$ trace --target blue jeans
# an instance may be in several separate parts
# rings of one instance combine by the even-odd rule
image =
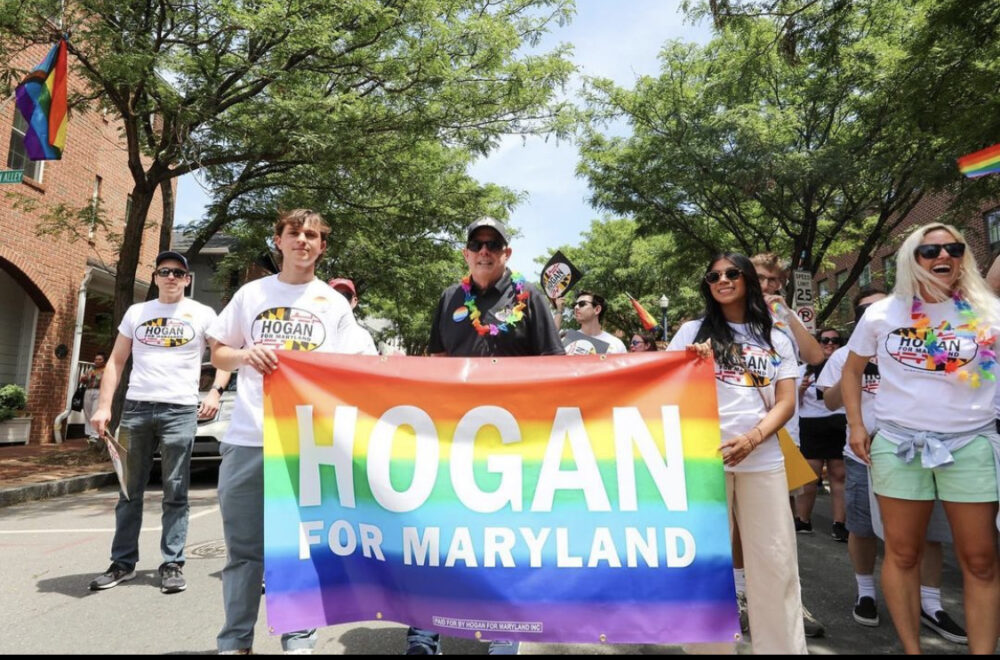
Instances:
[[[227,552],[227,562],[222,573],[225,622],[217,637],[217,647],[220,652],[252,648],[255,625],[258,617],[264,573],[264,497],[263,448],[222,443],[220,447],[222,458],[218,482],[218,492]],[[314,649],[317,639],[316,629],[283,633],[281,640],[283,650]]]
[[[163,485],[161,551],[164,564],[174,562],[183,565],[189,513],[188,493],[190,478],[190,460],[197,427],[197,406],[126,400],[119,433],[120,442],[127,451],[128,487],[129,500],[120,494],[116,509],[116,530],[111,550],[111,560],[133,570],[139,559],[138,541],[142,524],[144,491],[149,480],[155,450],[160,447]]]

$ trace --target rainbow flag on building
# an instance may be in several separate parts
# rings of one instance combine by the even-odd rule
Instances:
[[[24,139],[25,151],[32,161],[59,160],[65,147],[67,122],[67,44],[64,38],[53,46],[44,61],[25,77],[15,90],[16,106],[28,124]]]
[[[502,358],[377,357],[279,352],[280,367],[264,380],[265,567],[268,629],[272,634],[345,622],[379,620],[403,623],[466,638],[589,643],[649,643],[732,642],[739,637],[714,375],[710,361],[699,363],[684,351],[605,356]]]
[[[1000,143],[984,149],[961,157],[957,160],[959,168],[962,174],[969,178],[974,178],[996,172],[1000,172]]]

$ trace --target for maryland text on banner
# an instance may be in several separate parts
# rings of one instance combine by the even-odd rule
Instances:
[[[714,377],[710,361],[698,364],[682,351],[603,357],[473,358],[370,357],[279,352],[279,368],[264,380],[266,605],[272,634],[345,622],[382,619],[432,629],[454,636],[530,641],[634,643],[732,642],[739,631],[732,568]]]

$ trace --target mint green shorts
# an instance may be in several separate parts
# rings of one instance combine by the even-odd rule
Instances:
[[[998,502],[998,487],[992,447],[986,436],[979,436],[962,448],[953,452],[954,462],[950,465],[928,469],[921,466],[921,452],[917,451],[912,461],[908,464],[895,455],[896,446],[879,432],[873,440],[870,451],[872,484],[876,494],[905,500],[939,500],[951,502]]]

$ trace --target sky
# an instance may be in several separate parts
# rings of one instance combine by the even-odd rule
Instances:
[[[512,241],[511,268],[523,273],[529,281],[537,281],[541,269],[534,260],[541,255],[547,259],[560,245],[577,245],[594,220],[602,217],[602,213],[588,204],[589,191],[585,180],[575,175],[579,152],[572,142],[534,137],[506,136],[497,150],[473,164],[469,174],[484,183],[495,183],[523,193],[524,199],[512,212],[507,222],[521,234]],[[620,86],[632,87],[638,77],[659,73],[658,52],[667,41],[675,39],[705,43],[710,37],[707,24],[692,25],[679,10],[679,0],[576,0],[576,16],[564,27],[555,26],[536,48],[540,52],[547,52],[560,43],[574,44],[571,60],[579,69],[567,91],[569,100],[578,101],[576,94],[585,76],[610,78]],[[181,177],[178,189],[176,218],[179,225],[201,216],[208,197],[194,176]]]

